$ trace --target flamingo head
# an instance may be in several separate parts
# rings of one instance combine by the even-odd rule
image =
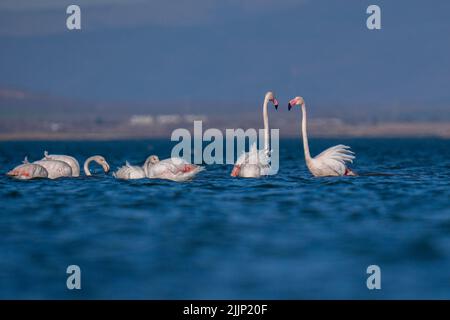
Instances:
[[[12,170],[7,173],[7,176],[11,177],[15,177],[20,179],[24,179],[31,178],[33,174],[32,166],[24,165],[23,166],[19,166],[19,167]]]
[[[266,96],[265,96],[268,101],[272,102],[276,110],[277,108],[278,110],[278,102],[276,98],[275,99],[275,94],[271,91],[270,91],[266,93]]]
[[[148,160],[149,160],[150,165],[151,164],[155,164],[159,162],[160,161],[158,156],[154,155],[151,155]]]
[[[10,170],[9,173],[8,171],[6,175],[11,177],[14,176],[18,176],[19,174],[18,170],[14,169],[15,170]]]
[[[105,173],[108,173],[110,169],[110,167],[106,160],[103,156],[96,156],[94,160],[96,162],[100,165],[101,165]]]
[[[289,101],[288,106],[288,110],[291,110],[292,107],[298,105],[304,105],[305,103],[303,98],[299,96],[296,97]]]
[[[24,161],[23,164],[18,166],[12,170],[7,173],[7,176],[14,177],[31,177],[33,172],[32,173],[34,165],[30,164],[29,163]]]
[[[42,166],[35,164],[26,163],[21,165],[20,165],[7,173],[7,176],[13,177],[15,178],[24,180],[29,179],[36,177],[47,177],[48,174],[46,170]]]

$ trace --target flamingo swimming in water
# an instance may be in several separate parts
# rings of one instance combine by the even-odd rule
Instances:
[[[72,177],[72,172],[71,167],[66,163],[62,161],[56,160],[41,160],[30,163],[26,156],[22,165],[20,165],[6,174],[9,176],[16,178],[16,179],[27,180],[35,178],[44,178],[55,179],[63,177]]]
[[[43,167],[47,170],[49,179],[55,179],[63,177],[72,177],[72,170],[71,168],[66,162],[58,160],[39,160],[32,163],[35,164],[39,165]],[[24,163],[25,163],[29,162],[28,161],[26,157]]]
[[[305,102],[303,98],[298,96],[290,101],[288,105],[288,111],[294,106],[301,106],[302,112],[302,123],[301,125],[303,141],[304,153],[307,166],[309,170],[315,177],[336,176],[354,176],[357,174],[347,167],[348,162],[352,163],[355,157],[349,146],[346,146],[341,144],[327,149],[315,157],[313,159],[310,154],[307,133],[307,122]]]
[[[270,143],[268,111],[268,103],[272,102],[276,110],[278,107],[278,102],[275,97],[274,93],[269,91],[265,96],[263,106],[264,135],[264,149],[258,151],[255,142],[251,147],[249,153],[243,153],[237,160],[231,173],[231,177],[238,177],[253,178],[268,175],[270,171]]]
[[[105,173],[108,173],[110,169],[110,167],[108,163],[104,157],[99,155],[95,155],[88,158],[84,163],[84,164],[83,168],[86,176],[92,176],[92,174],[89,168],[89,166],[91,162],[95,162],[100,165]]]
[[[43,160],[57,160],[62,161],[66,163],[71,167],[72,171],[72,177],[79,177],[80,173],[80,166],[78,162],[74,157],[66,155],[58,155],[50,154],[50,156],[46,150],[42,159]]]
[[[48,173],[46,169],[42,166],[38,164],[30,163],[28,161],[24,162],[24,163],[16,167],[12,170],[7,173],[7,176],[17,179],[22,180],[27,180],[39,178],[48,178]]]
[[[61,161],[69,165],[72,171],[72,177],[80,177],[80,166],[78,161],[74,157],[66,155],[62,155],[50,154],[46,151],[44,153],[44,158],[40,161]],[[101,165],[105,173],[109,172],[110,168],[109,164],[107,162],[103,156],[96,155],[91,157],[90,157],[85,161],[84,166],[84,171],[86,176],[90,176],[92,175],[89,169],[90,163],[94,161],[100,165]]]
[[[145,170],[149,165],[155,164],[159,162],[159,158],[155,155],[150,155],[146,160],[143,166],[136,166],[130,165],[127,160],[125,166],[120,167],[114,174],[113,172],[113,176],[118,179],[130,180],[137,179],[142,179],[147,177]]]
[[[147,178],[156,179],[165,179],[179,182],[184,181],[190,180],[198,173],[204,170],[204,168],[200,166],[192,164],[181,158],[175,157],[159,161],[159,160],[156,156],[156,161],[152,162],[148,162],[144,167],[144,171]]]

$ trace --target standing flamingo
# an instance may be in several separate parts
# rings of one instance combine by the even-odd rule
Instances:
[[[352,163],[355,157],[349,146],[346,146],[341,144],[327,149],[315,157],[313,159],[310,154],[306,127],[307,123],[306,110],[304,99],[301,97],[296,97],[289,102],[288,107],[289,111],[294,105],[300,105],[302,109],[302,122],[301,126],[302,130],[303,144],[306,163],[309,170],[315,177],[334,176],[355,176],[356,174],[352,170],[347,167],[346,163],[348,162]]]
[[[238,177],[253,178],[268,175],[270,170],[270,139],[269,130],[268,107],[268,103],[272,102],[276,110],[278,107],[278,103],[273,92],[269,91],[265,96],[263,106],[264,135],[264,150],[258,150],[255,142],[248,153],[243,153],[237,160],[231,173],[231,177]]]

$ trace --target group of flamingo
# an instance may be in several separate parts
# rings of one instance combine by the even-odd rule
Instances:
[[[302,97],[298,96],[289,101],[288,106],[289,111],[295,106],[301,106],[302,112],[302,121],[301,126],[306,164],[309,170],[315,177],[336,176],[354,176],[357,174],[346,165],[352,163],[355,156],[349,147],[341,144],[327,149],[315,157],[311,157],[309,149],[307,134],[307,122],[305,101]],[[271,154],[269,136],[268,103],[271,102],[277,110],[278,108],[278,102],[273,93],[269,91],[266,93],[263,105],[264,135],[264,146],[263,150],[258,150],[255,142],[251,147],[249,152],[241,155],[236,162],[231,174],[234,177],[259,177],[267,175],[271,170],[270,162]]]
[[[65,155],[49,155],[47,151],[44,152],[44,157],[40,160],[29,163],[27,156],[23,162],[23,163],[7,173],[8,176],[22,180],[27,180],[35,178],[44,178],[55,179],[63,177],[80,177],[80,166],[77,160],[73,157]],[[103,156],[96,155],[88,158],[84,163],[84,171],[86,176],[90,176],[92,175],[89,168],[90,162],[95,162],[102,166],[104,172],[109,172],[110,168],[109,165]]]
[[[298,96],[288,102],[288,110],[300,105],[302,112],[301,130],[306,164],[309,170],[315,177],[336,176],[353,176],[357,174],[347,166],[356,157],[349,147],[341,144],[327,149],[313,158],[310,154],[307,133],[307,121],[305,101],[302,97]],[[181,158],[174,157],[160,161],[157,155],[150,155],[142,166],[130,165],[128,162],[113,173],[114,178],[128,180],[149,178],[150,179],[165,179],[175,181],[185,181],[190,180],[204,168],[190,163]],[[264,136],[264,146],[262,150],[258,150],[255,142],[251,147],[250,151],[241,155],[237,160],[231,172],[231,177],[256,178],[269,175],[271,168],[271,157],[268,112],[268,105],[270,101],[278,110],[278,102],[273,92],[268,91],[265,96],[263,106]],[[66,155],[50,155],[45,151],[43,159],[30,163],[26,157],[23,163],[6,174],[11,177],[22,180],[27,180],[37,178],[45,178],[54,179],[64,177],[80,177],[80,167],[78,162],[74,157]],[[106,174],[111,168],[103,156],[96,155],[88,158],[84,163],[84,171],[86,176],[92,176],[89,168],[90,162],[95,162],[101,166]]]
[[[113,173],[114,178],[127,180],[147,178],[162,179],[177,181],[184,181],[192,179],[197,173],[203,170],[203,168],[189,163],[183,159],[179,158],[172,158],[160,161],[156,155],[150,155],[147,159],[143,166],[131,166],[128,162]],[[28,180],[38,178],[42,178],[55,179],[65,177],[80,177],[80,167],[78,162],[74,157],[66,155],[50,155],[45,150],[43,159],[30,163],[26,157],[22,164],[7,173],[10,177],[21,180]],[[108,173],[111,167],[103,156],[97,155],[88,158],[84,164],[84,171],[86,176],[92,176],[89,168],[90,162],[95,162],[102,166],[104,172]]]

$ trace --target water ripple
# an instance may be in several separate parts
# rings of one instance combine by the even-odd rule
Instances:
[[[362,276],[368,264],[380,264],[388,282],[380,297],[450,297],[450,285],[439,273],[450,268],[450,161],[450,141],[435,139],[377,139],[327,140],[313,139],[311,143],[314,155],[332,144],[343,143],[351,145],[358,155],[354,166],[360,177],[315,178],[310,175],[302,159],[301,142],[296,140],[281,140],[280,171],[276,176],[258,179],[234,179],[230,177],[231,166],[211,165],[193,181],[182,183],[159,180],[119,181],[98,171],[95,176],[56,180],[16,181],[5,177],[4,173],[21,161],[25,154],[36,160],[47,149],[55,153],[74,154],[80,161],[93,154],[104,154],[114,169],[128,160],[134,163],[143,162],[149,153],[157,153],[163,158],[170,154],[171,144],[165,141],[83,142],[10,142],[0,144],[0,198],[2,205],[0,216],[0,280],[0,298],[72,298],[64,287],[65,268],[70,264],[79,264],[83,270],[85,286],[79,296],[85,298],[281,298],[311,297],[311,291],[320,297],[341,298],[356,297],[369,298]]]

